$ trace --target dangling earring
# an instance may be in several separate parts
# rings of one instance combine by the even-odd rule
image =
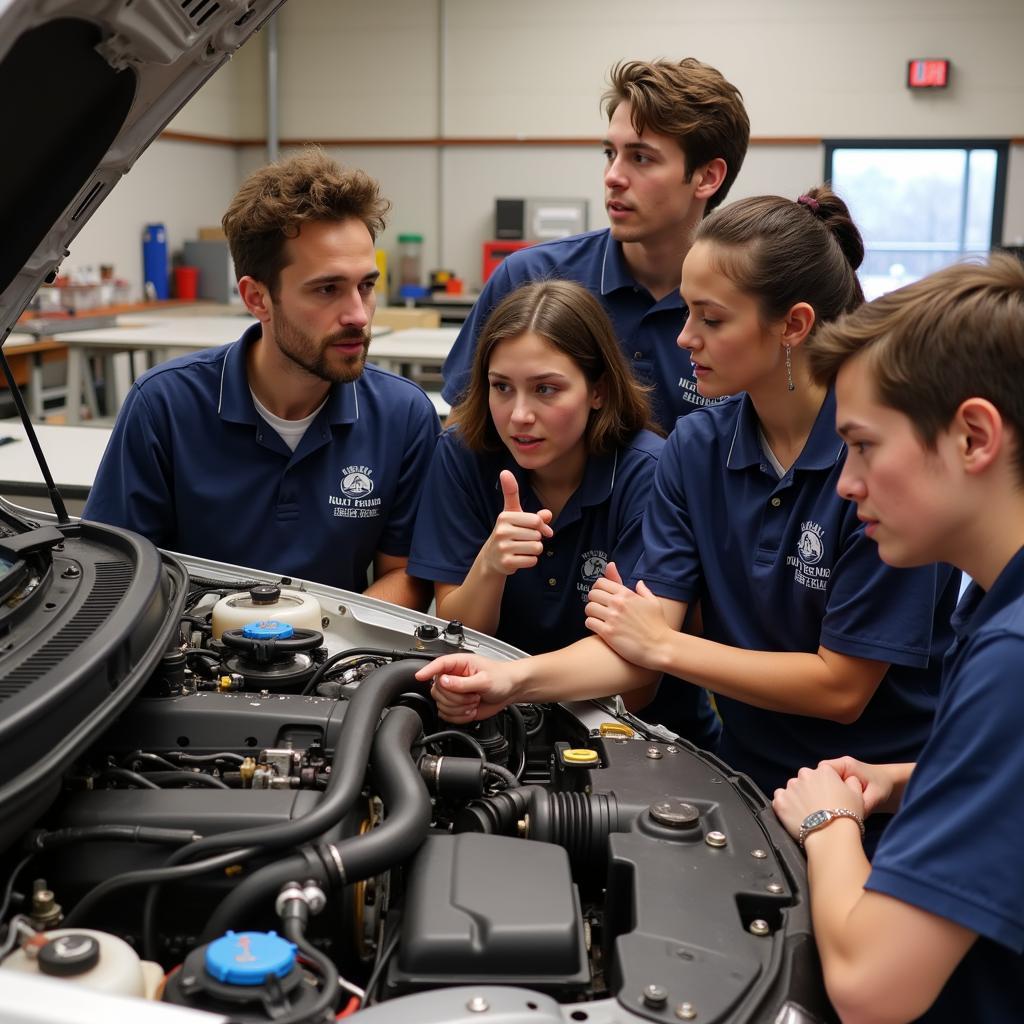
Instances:
[[[791,345],[785,345],[785,368],[786,372],[787,388],[789,392],[795,391],[795,385],[792,370]]]

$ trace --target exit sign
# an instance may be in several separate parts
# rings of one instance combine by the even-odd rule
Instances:
[[[949,81],[950,61],[946,59],[913,59],[908,62],[908,74],[907,83],[909,88],[943,88],[947,86]]]

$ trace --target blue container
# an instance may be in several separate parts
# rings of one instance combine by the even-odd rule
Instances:
[[[143,236],[143,272],[145,297],[165,300],[169,298],[169,264],[166,228],[162,223],[146,224]]]

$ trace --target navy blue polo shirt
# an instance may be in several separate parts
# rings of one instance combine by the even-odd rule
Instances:
[[[901,807],[879,844],[866,888],[890,896],[968,928],[980,935],[923,1019],[930,1024],[975,1021],[1009,1024],[1024,1021],[1024,874],[1021,851],[1024,844],[1024,694],[1021,669],[1024,664],[1024,548],[1008,564],[987,593],[972,583],[952,619],[957,638],[945,659],[942,687],[933,729],[905,791]]]
[[[261,336],[256,324],[235,344],[194,353],[158,366],[137,380],[120,412],[82,516],[135,530],[163,548],[362,592],[375,552],[402,557],[409,552],[418,496],[440,428],[431,400],[413,383],[369,365],[356,381],[332,386],[326,402],[293,452],[255,410],[246,372],[246,348]]]
[[[585,607],[590,589],[612,559],[626,576],[639,555],[642,519],[663,439],[648,431],[640,431],[619,451],[603,456],[590,456],[582,482],[552,524],[554,532],[536,566],[513,573],[506,582],[495,636],[533,655],[559,649],[591,634],[585,627]],[[498,477],[503,468],[512,471],[518,482],[522,509],[536,513],[542,506],[523,471],[504,447],[500,452],[474,453],[463,444],[455,427],[441,435],[422,495],[408,568],[408,574],[436,582],[462,584],[505,504]],[[675,684],[682,691],[671,722],[664,723],[706,748],[714,748],[719,727],[703,689]]]
[[[953,638],[949,619],[958,594],[959,574],[946,565],[899,570],[884,565],[856,516],[855,505],[840,498],[835,490],[845,457],[845,447],[835,430],[835,396],[829,391],[801,455],[780,480],[760,449],[756,412],[745,394],[680,419],[661,456],[643,529],[644,549],[636,572],[658,596],[686,602],[701,601],[705,638],[731,646],[758,651],[816,652],[820,645],[842,654],[887,662],[891,666],[859,720],[847,726],[820,718],[770,711],[718,695],[716,702],[724,723],[720,755],[732,766],[749,774],[768,795],[806,765],[846,753],[870,762],[914,761],[929,734],[938,688],[942,655]]]
[[[468,385],[476,342],[490,312],[508,294],[524,284],[550,278],[567,279],[581,284],[599,299],[613,323],[615,333],[637,379],[653,386],[652,402],[654,418],[668,433],[678,417],[715,401],[697,394],[689,355],[675,344],[688,312],[677,291],[658,301],[630,275],[619,243],[612,239],[609,228],[543,243],[509,254],[492,273],[465,323],[443,367],[443,397],[453,405]]]

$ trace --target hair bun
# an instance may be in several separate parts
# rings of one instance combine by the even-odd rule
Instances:
[[[804,194],[797,198],[796,202],[801,205],[806,207],[810,212],[816,216],[818,216],[820,209],[820,203],[810,195]]]
[[[796,200],[798,204],[806,207],[834,237],[854,271],[860,266],[864,258],[864,246],[863,239],[851,216],[849,209],[844,201],[826,184],[809,189]]]

